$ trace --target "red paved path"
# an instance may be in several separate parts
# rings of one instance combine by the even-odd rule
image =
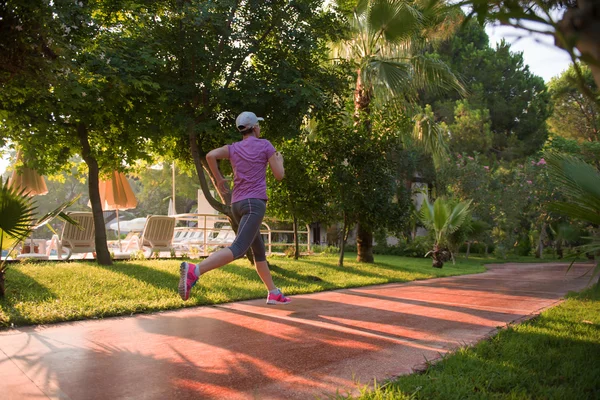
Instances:
[[[546,308],[556,305],[568,291],[583,289],[589,282],[589,278],[580,276],[591,267],[578,264],[567,274],[565,264],[510,264],[492,267],[484,274],[444,278],[400,284],[391,284],[294,296],[292,304],[285,306],[269,306],[258,300],[145,315],[23,328],[0,332],[0,396],[3,400],[50,398],[73,399],[309,399],[356,390],[357,380],[362,384],[403,374],[421,368],[425,359],[431,360],[462,345],[473,343],[494,333],[498,327],[528,318]]]

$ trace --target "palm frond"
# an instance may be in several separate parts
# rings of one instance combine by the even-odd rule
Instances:
[[[36,208],[26,194],[24,190],[17,189],[10,186],[0,178],[0,229],[1,233],[19,241],[26,237],[30,234]]]
[[[434,121],[432,116],[425,113],[418,113],[413,118],[413,139],[428,153],[432,155],[436,166],[440,166],[442,164],[444,157],[449,151],[446,139],[446,133],[439,124]]]
[[[569,216],[569,217],[599,225],[600,225],[600,213],[599,209],[589,208],[591,207],[585,207],[579,204],[572,202],[552,202],[548,207],[550,211],[554,211],[560,214]]]
[[[426,196],[425,199],[419,212],[418,213],[419,218],[424,225],[428,228],[434,228],[434,212],[433,205]]]
[[[548,173],[550,178],[558,187],[563,195],[567,198],[567,202],[558,202],[551,204],[552,208],[569,216],[600,225],[600,175],[599,171],[579,158],[569,155],[551,152],[546,154],[545,159],[548,166]]]
[[[440,197],[435,200],[433,207],[434,213],[434,226],[437,232],[443,232],[447,225],[449,217],[451,213],[451,210],[445,199]]]
[[[410,60],[413,67],[413,84],[416,89],[421,89],[435,93],[442,94],[451,91],[455,91],[464,96],[467,94],[467,90],[459,79],[454,74],[450,69],[449,66],[442,61],[426,55],[414,55]]]
[[[374,83],[375,89],[380,93],[382,87],[394,97],[401,94],[410,86],[412,75],[411,66],[405,63],[387,60],[373,59],[370,63],[368,67],[370,81]]]
[[[452,209],[451,213],[448,218],[447,229],[450,234],[454,232],[461,227],[466,220],[469,215],[469,210],[472,200],[467,200],[469,201],[457,203]]]
[[[72,200],[65,202],[56,208],[40,218],[36,222],[33,229],[37,229],[42,226],[46,224],[52,220],[57,217],[67,222],[77,226],[79,223],[70,217],[63,211],[67,208],[76,203],[76,202],[80,197],[82,195],[76,195]]]
[[[393,43],[398,43],[409,39],[421,30],[423,17],[421,12],[411,4],[403,1],[383,0],[372,1],[372,3],[369,14],[368,22],[372,29],[382,36],[387,41]]]

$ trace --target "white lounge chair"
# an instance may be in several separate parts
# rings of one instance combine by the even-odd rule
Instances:
[[[219,231],[217,236],[213,238],[209,239],[208,243],[211,244],[223,245],[227,245],[233,243],[236,235],[234,231],[232,230],[231,226],[223,226]]]
[[[71,212],[67,215],[79,223],[77,226],[69,223],[64,224],[63,230],[60,238],[54,234],[46,248],[46,255],[50,256],[52,249],[56,250],[58,259],[62,261],[64,253],[66,253],[64,260],[68,260],[73,254],[82,253],[84,259],[90,251],[96,258],[95,249],[95,236],[93,216],[91,212]]]
[[[135,248],[144,251],[144,255],[149,259],[155,251],[171,251],[173,248],[173,241],[176,219],[168,216],[153,215],[148,217],[141,236],[134,235],[130,241],[125,245],[125,251],[131,251]]]

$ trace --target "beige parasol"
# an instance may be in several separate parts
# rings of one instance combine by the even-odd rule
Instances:
[[[32,197],[38,195],[44,195],[48,193],[48,190],[44,178],[33,169],[26,166],[23,160],[21,152],[17,151],[16,163],[23,163],[23,165],[19,167],[15,167],[8,182],[8,185],[24,191],[27,196]],[[23,248],[23,253],[28,253],[28,257],[36,257],[48,259],[43,255],[38,255],[35,251],[35,246],[33,240],[33,234],[30,237],[31,242],[29,246],[29,250],[28,252],[26,243]]]
[[[48,193],[48,190],[44,178],[34,170],[24,165],[19,168],[14,169],[8,183],[10,186],[25,189],[26,194],[31,197],[37,195],[44,195]],[[23,160],[20,152],[17,152],[17,163]]]
[[[122,172],[113,171],[111,179],[104,181],[100,181],[99,186],[100,197],[103,211],[114,210],[116,211],[118,233],[119,237],[119,250],[122,251],[120,236],[119,210],[125,210],[135,208],[137,205],[137,200],[126,177]]]

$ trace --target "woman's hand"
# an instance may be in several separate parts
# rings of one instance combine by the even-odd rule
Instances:
[[[274,176],[278,181],[282,180],[284,176],[284,172],[283,157],[280,152],[275,152],[268,160],[269,164]]]
[[[222,178],[217,178],[217,188],[221,194],[228,194],[230,191],[229,182],[227,179],[220,177]]]

